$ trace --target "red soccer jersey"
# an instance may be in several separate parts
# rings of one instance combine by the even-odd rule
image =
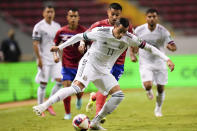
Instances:
[[[91,25],[91,27],[87,30],[91,30],[96,27],[103,27],[101,26],[105,27],[112,26],[112,24],[111,26],[108,19],[104,19],[106,20],[102,20],[95,23]],[[115,63],[116,64],[123,65],[125,61],[126,54],[127,50],[125,50],[120,56]],[[129,31],[131,33],[133,33],[133,30],[131,25],[130,24],[128,32]]]
[[[65,67],[72,68],[76,68],[74,69],[78,68],[78,64],[80,60],[83,55],[84,54],[82,54],[78,51],[78,47],[80,43],[79,41],[78,43],[71,45],[63,49],[62,62],[62,66]],[[73,36],[79,33],[82,33],[86,31],[87,30],[84,26],[78,25],[77,29],[75,30],[70,30],[67,24],[66,26],[65,26],[58,30],[54,39],[54,43],[57,45],[58,45],[62,42],[64,42]]]

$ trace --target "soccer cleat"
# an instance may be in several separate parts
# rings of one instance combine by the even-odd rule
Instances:
[[[101,126],[96,122],[91,122],[90,126],[90,130],[107,130]]]
[[[152,100],[154,97],[154,95],[152,90],[148,91],[146,91],[147,96],[149,100]]]
[[[71,118],[71,114],[65,114],[64,119],[66,120],[70,120]]]
[[[54,116],[56,115],[55,111],[54,111],[52,106],[49,106],[48,109],[49,113]]]
[[[161,112],[161,108],[160,108],[156,106],[154,112],[154,113],[156,117],[162,117],[163,116]]]
[[[36,115],[41,116],[42,116],[42,114],[45,110],[45,109],[41,104],[33,107],[33,112],[37,113],[36,114]]]
[[[97,93],[93,92],[89,94],[91,95],[90,96],[88,104],[86,106],[86,112],[90,112],[94,109],[93,108],[95,101],[93,101],[92,97]]]
[[[77,97],[76,105],[76,109],[80,110],[82,105],[82,99],[78,99]]]
[[[106,122],[106,117],[102,118],[104,119],[101,119],[100,123],[103,124]]]

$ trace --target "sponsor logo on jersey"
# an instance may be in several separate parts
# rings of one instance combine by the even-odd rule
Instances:
[[[99,28],[98,31],[102,31],[107,32],[111,29],[107,28]]]

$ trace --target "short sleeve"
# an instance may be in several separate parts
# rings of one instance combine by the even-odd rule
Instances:
[[[174,41],[171,36],[168,30],[165,29],[163,32],[164,42],[164,44],[172,43],[173,42],[174,44]]]
[[[37,40],[40,41],[41,39],[41,31],[38,25],[36,25],[33,30],[32,38],[33,40]]]
[[[58,30],[55,36],[54,41],[55,45],[58,46],[59,45],[61,41],[60,34],[60,30]]]

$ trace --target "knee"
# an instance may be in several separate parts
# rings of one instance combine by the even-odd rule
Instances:
[[[164,90],[164,86],[162,85],[157,85],[157,90],[159,94],[163,93]]]
[[[152,87],[152,82],[150,81],[146,82],[143,83],[143,84],[146,90],[150,90]]]
[[[43,83],[40,84],[40,89],[45,90],[47,84]]]

